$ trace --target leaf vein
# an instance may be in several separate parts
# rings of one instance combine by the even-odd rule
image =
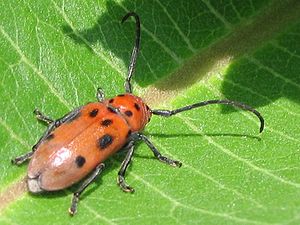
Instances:
[[[300,89],[300,85],[287,78],[286,78],[273,70],[273,69],[267,66],[266,66],[258,60],[253,57],[252,57],[249,55],[245,57],[251,62],[255,64],[261,68],[262,68],[269,72],[276,77],[279,78],[287,83]]]
[[[177,64],[182,64],[183,60],[183,59],[179,57],[176,53],[169,48],[154,34],[149,30],[141,23],[141,29],[147,33],[158,45],[160,45],[163,50],[170,55]],[[120,2],[119,1],[120,6],[127,12],[129,12],[129,10]]]
[[[189,122],[188,123],[188,118],[181,115],[176,116],[179,118],[187,125],[193,130],[193,132],[203,135],[203,136],[208,142],[209,143],[216,147],[224,153],[229,156],[247,165],[251,168],[257,171],[282,183],[296,188],[300,188],[300,184],[286,179],[279,176],[270,172],[270,171],[264,168],[262,168],[243,158],[235,154],[221,145],[217,143],[211,138],[202,133],[195,125]]]
[[[199,170],[185,162],[184,161],[183,165],[196,173],[201,176],[205,178],[213,183],[218,187],[221,189],[222,189],[226,190],[235,194],[243,199],[245,199],[255,204],[257,207],[265,209],[267,208],[264,206],[256,200],[250,197],[248,197],[243,194],[237,190],[232,188],[230,188],[225,185],[221,183],[217,180],[211,176]],[[169,156],[170,156],[173,158],[178,158],[172,154],[163,147],[160,144],[160,149],[164,149],[163,151]]]
[[[194,53],[196,52],[196,50],[193,46],[190,41],[187,37],[182,31],[176,22],[173,18],[169,13],[167,9],[161,2],[161,0],[155,0],[162,9],[169,19],[174,26],[174,27],[178,33],[185,42],[186,43],[189,50]]]
[[[241,88],[239,89],[247,90],[247,91],[260,97],[261,98],[265,99],[269,103],[273,103],[273,101],[269,98],[266,96],[259,93],[248,87],[235,82],[233,80],[226,78],[227,79],[222,79],[221,76],[217,76],[218,79],[225,83],[228,83],[232,85]],[[300,116],[300,114],[298,113],[292,112],[287,109],[287,108],[280,105],[274,104],[277,107],[281,110],[287,113],[288,114],[295,116]]]
[[[200,213],[212,216],[219,217],[229,220],[235,221],[238,222],[254,224],[270,224],[259,221],[251,220],[234,216],[231,215],[226,213],[220,213],[211,211],[206,209],[194,207],[194,206],[184,204],[175,199],[159,189],[148,182],[135,173],[131,173],[132,176],[136,179],[140,181],[153,190],[159,194],[163,197],[171,202],[176,206],[180,206],[180,207],[189,209],[195,211],[200,212]]]
[[[211,4],[210,2],[206,0],[202,0],[203,4],[204,2],[208,8],[213,15],[223,23],[228,30],[232,30],[233,29],[231,24],[215,9]]]
[[[37,67],[29,60],[17,45],[13,41],[9,36],[4,30],[3,27],[0,26],[0,31],[3,35],[9,42],[11,45],[16,51],[20,56],[22,61],[32,69],[44,82],[48,87],[51,93],[53,93],[60,101],[62,103],[69,109],[71,109],[70,105],[67,102],[58,92],[53,86],[51,83]]]
[[[64,7],[63,9],[59,8],[57,4],[52,0],[51,1],[57,10],[61,15],[65,21],[71,28],[76,36],[82,40],[95,54],[109,65],[110,65],[112,69],[114,69],[117,73],[118,74],[122,77],[123,72],[121,69],[121,68],[111,61],[106,57],[90,45],[90,43],[81,35],[76,30],[74,26],[70,20],[69,19],[64,10]]]

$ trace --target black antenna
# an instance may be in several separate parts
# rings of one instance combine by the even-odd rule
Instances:
[[[126,21],[130,16],[134,17],[136,21],[136,33],[135,44],[131,54],[131,58],[130,63],[128,69],[128,74],[125,83],[125,89],[127,93],[132,93],[131,80],[133,74],[135,69],[137,56],[139,51],[140,45],[140,38],[141,40],[140,33],[140,20],[138,15],[134,12],[130,12],[124,16],[121,22],[122,23]]]
[[[168,117],[175,115],[175,114],[190,110],[196,108],[212,104],[220,104],[231,105],[253,113],[259,118],[261,124],[260,127],[260,133],[263,131],[264,127],[264,120],[260,113],[251,107],[243,103],[238,102],[229,100],[210,100],[206,101],[200,102],[190,105],[180,108],[173,110],[151,110],[151,111],[154,115],[158,115]]]

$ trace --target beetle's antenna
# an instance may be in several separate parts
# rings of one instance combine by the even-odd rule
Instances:
[[[124,16],[121,22],[123,23],[124,22],[131,16],[133,16],[135,18],[136,22],[136,33],[135,44],[131,54],[131,58],[130,63],[128,69],[128,74],[125,83],[125,89],[127,93],[132,93],[131,80],[133,74],[135,69],[137,57],[140,47],[140,41],[141,37],[140,32],[140,20],[138,15],[134,12],[130,12]]]
[[[173,110],[151,110],[151,111],[154,115],[158,115],[166,117],[169,117],[181,112],[187,111],[192,109],[208,105],[213,104],[220,104],[231,105],[253,113],[259,118],[261,124],[260,127],[260,133],[263,131],[264,127],[264,120],[260,113],[256,110],[249,106],[243,103],[238,102],[229,100],[210,100],[206,101],[200,102],[190,105],[180,108]]]

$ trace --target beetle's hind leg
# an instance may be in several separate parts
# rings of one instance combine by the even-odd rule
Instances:
[[[121,165],[121,167],[118,173],[117,182],[121,189],[125,192],[134,192],[134,189],[127,184],[126,185],[125,176],[126,170],[130,163],[133,156],[135,145],[134,146],[134,141],[130,141],[126,147],[124,148],[128,149],[126,156]]]
[[[36,150],[39,146],[45,139],[49,139],[53,138],[53,135],[51,135],[52,130],[53,131],[62,124],[68,121],[71,121],[77,118],[80,112],[80,108],[78,108],[59,119],[58,120],[54,120],[46,116],[38,110],[36,108],[34,111],[35,116],[36,114],[37,119],[48,124],[48,128],[47,129],[44,133],[43,135],[34,146],[33,146],[31,151],[24,154],[10,161],[14,164],[19,165],[30,159]]]
[[[37,109],[36,108],[33,112],[36,116],[37,119],[48,124],[49,125],[46,131],[36,144],[33,146],[31,151],[24,154],[11,160],[12,163],[18,165],[19,165],[31,158],[35,151],[43,140],[47,137],[49,136],[50,132],[54,130],[56,127],[55,121],[56,123],[56,121],[46,116]]]
[[[12,163],[18,165],[22,164],[23,163],[32,157],[32,156],[38,147],[45,138],[49,137],[49,135],[55,128],[55,120],[47,129],[43,136],[41,137],[37,143],[33,146],[31,151],[24,154],[11,160]]]
[[[78,201],[79,203],[79,198],[82,193],[101,173],[105,167],[105,165],[104,163],[100,163],[94,170],[90,175],[91,176],[87,177],[81,185],[76,192],[74,192],[71,204],[71,207],[69,208],[69,212],[72,216],[76,213],[77,209]]]
[[[13,159],[11,159],[11,163],[17,165],[19,165],[23,163],[29,159],[30,158],[31,158],[34,152],[35,151],[32,151],[28,152],[24,154]]]

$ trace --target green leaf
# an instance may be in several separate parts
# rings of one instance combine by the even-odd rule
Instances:
[[[299,129],[300,115],[300,5],[298,0],[275,1],[270,0],[182,1],[86,1],[82,2],[66,1],[11,1],[5,0],[0,3],[1,8],[0,33],[0,107],[0,151],[2,159],[0,181],[0,224],[300,224],[300,194],[299,158],[300,135]],[[132,19],[121,25],[119,20],[129,11],[136,11],[140,16],[142,24],[142,46],[134,78],[134,92],[144,98],[151,108],[176,108],[204,100],[226,98],[247,103],[257,109],[265,117],[266,127],[262,134],[258,134],[260,121],[251,113],[234,109],[228,106],[210,106],[176,115],[170,118],[153,117],[145,132],[162,154],[181,161],[184,165],[180,168],[173,168],[157,161],[143,143],[138,146],[133,162],[126,174],[127,182],[135,188],[135,194],[124,194],[116,184],[116,176],[125,153],[121,152],[107,160],[105,172],[96,182],[90,185],[79,203],[78,214],[72,218],[68,215],[71,193],[76,187],[57,192],[32,195],[27,192],[25,179],[27,164],[18,167],[10,164],[10,159],[29,151],[46,128],[37,122],[31,111],[36,108],[57,119],[77,106],[95,100],[96,87],[102,87],[108,97],[124,92],[123,86],[135,34]]]

